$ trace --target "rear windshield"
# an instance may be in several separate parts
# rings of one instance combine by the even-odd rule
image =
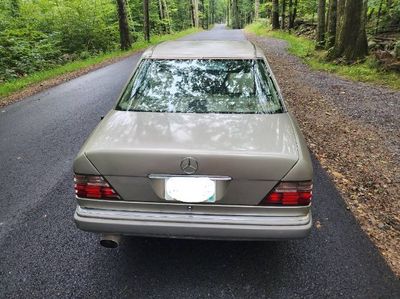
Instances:
[[[117,110],[151,112],[190,113],[226,113],[261,114],[282,113],[284,109],[276,89],[262,60],[212,60],[208,59],[184,60],[159,60],[150,59],[142,61],[123,94],[116,108]]]

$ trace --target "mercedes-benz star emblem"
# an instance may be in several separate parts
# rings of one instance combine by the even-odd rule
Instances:
[[[180,166],[182,170],[185,174],[195,174],[198,169],[198,164],[197,160],[191,157],[185,157],[181,162]]]

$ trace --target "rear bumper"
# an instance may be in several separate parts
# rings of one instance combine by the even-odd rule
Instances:
[[[279,216],[229,215],[191,214],[181,213],[122,211],[87,208],[83,208],[78,205],[74,216],[77,227],[84,231],[125,235],[166,237],[175,238],[214,239],[243,240],[272,240],[302,238],[308,235],[312,225],[312,218],[310,210],[307,215],[285,217]]]

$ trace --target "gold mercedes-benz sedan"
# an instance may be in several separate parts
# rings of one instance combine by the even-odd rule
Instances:
[[[117,247],[122,236],[141,236],[241,240],[265,240],[288,239],[305,237],[311,229],[312,167],[310,156],[303,137],[292,115],[288,112],[276,81],[265,57],[258,47],[247,41],[176,41],[163,43],[148,50],[143,54],[134,72],[114,107],[99,124],[87,140],[74,161],[76,205],[75,222],[80,229],[101,234],[101,244],[106,247]]]

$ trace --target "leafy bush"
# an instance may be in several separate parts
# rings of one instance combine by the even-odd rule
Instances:
[[[14,29],[6,30],[0,33],[0,80],[3,81],[17,77],[23,76],[32,72],[48,68],[58,64],[62,62],[61,54],[61,50],[59,46],[59,37],[56,35],[47,35],[41,32],[23,28],[21,29]]]
[[[60,0],[56,1],[46,0],[33,0],[19,1],[18,7],[13,7],[11,0],[4,0],[0,5],[0,82],[23,76],[38,71],[48,69],[60,64],[76,59],[84,59],[97,54],[117,50],[119,41],[118,26],[115,4],[112,0]]]

